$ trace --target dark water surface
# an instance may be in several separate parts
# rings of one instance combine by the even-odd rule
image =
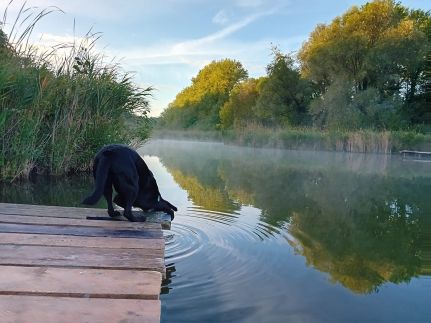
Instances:
[[[179,208],[170,231],[165,231],[167,276],[162,288],[162,322],[431,322],[431,163],[404,161],[397,156],[288,151],[244,148],[208,143],[164,141],[150,141],[140,151],[157,180],[163,196]],[[3,184],[0,188],[0,201],[7,202],[76,206],[93,185],[90,177],[51,180],[39,179],[34,183]]]

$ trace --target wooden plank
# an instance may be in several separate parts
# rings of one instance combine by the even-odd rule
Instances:
[[[431,156],[431,152],[421,151],[404,150],[401,150],[400,153],[403,154],[415,154],[420,155],[420,154],[428,156]]]
[[[15,204],[9,203],[0,203],[0,208],[1,212],[5,214],[26,215],[31,215],[51,217],[72,218],[81,219],[85,219],[86,216],[106,216],[107,214],[106,209],[87,208],[69,207],[50,206],[42,205]]]
[[[6,245],[0,245],[0,265],[39,266],[65,267],[123,269],[158,271],[164,273],[165,269],[164,265],[163,252],[159,250],[137,249],[120,249],[98,248],[67,247],[47,246],[7,245]]]
[[[140,223],[105,220],[85,220],[86,216],[106,216],[106,210],[94,209],[0,203],[0,322],[76,322],[76,320],[87,322],[160,322],[160,304],[159,297],[162,277],[165,273],[164,258],[164,248],[165,244],[160,224]]]
[[[160,272],[152,271],[120,270],[79,269],[63,268],[34,267],[0,266],[0,295],[32,295],[66,297],[118,298],[137,299],[159,299],[159,296],[162,276]]]
[[[0,322],[4,322],[25,323],[29,322],[36,323],[74,323],[78,322],[113,323],[123,322],[132,323],[151,323],[160,321],[160,312],[161,306],[159,300],[110,299],[86,298],[61,298],[37,296],[0,296]]]
[[[147,239],[125,238],[95,237],[76,236],[54,235],[25,234],[13,233],[0,233],[0,244],[32,245],[60,246],[79,247],[97,248],[130,249],[145,249],[160,250],[164,251],[165,242],[164,239]]]
[[[64,218],[57,218],[40,216],[28,215],[17,215],[1,214],[2,212],[0,209],[0,223],[31,224],[55,225],[70,226],[104,227],[109,228],[123,228],[139,230],[152,229],[160,229],[161,225],[157,223],[153,223],[121,221],[98,220],[98,221],[82,219]]]
[[[10,215],[31,216],[59,218],[80,219],[85,219],[88,217],[108,217],[106,209],[86,208],[68,207],[33,205],[22,204],[0,203],[0,213]],[[161,224],[163,229],[170,229],[170,216],[163,212],[150,212],[146,213],[141,210],[137,209],[132,212],[138,218],[146,218],[145,224],[150,226],[151,223]],[[121,216],[118,221],[126,222],[128,220]],[[122,208],[118,211],[122,212]]]
[[[71,226],[43,225],[18,224],[10,223],[0,223],[0,233],[18,233],[39,234],[62,235],[84,236],[95,237],[116,237],[148,239],[163,238],[163,233],[159,230],[147,229],[143,230],[125,229],[116,229],[93,227],[75,227]]]

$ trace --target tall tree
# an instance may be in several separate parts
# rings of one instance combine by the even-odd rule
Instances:
[[[299,71],[295,68],[293,58],[280,52],[277,48],[273,48],[273,60],[267,67],[268,78],[262,86],[261,93],[256,103],[255,110],[257,117],[261,119],[264,124],[269,126],[298,125],[304,122],[307,114],[307,107],[311,98],[312,93],[311,82],[301,78]]]
[[[253,109],[260,94],[262,86],[268,78],[262,77],[258,79],[251,78],[235,85],[230,94],[229,99],[223,106],[220,112],[220,119],[222,128],[226,129],[234,127],[240,127],[252,122],[257,122],[257,119],[253,110]]]
[[[165,125],[174,125],[180,128],[188,128],[193,127],[205,129],[214,129],[219,123],[219,113],[221,108],[228,98],[229,94],[234,86],[242,80],[246,79],[248,74],[239,61],[228,59],[218,61],[214,61],[203,68],[199,71],[196,77],[192,78],[192,84],[181,91],[163,114],[162,118]]]
[[[414,101],[416,97],[425,91],[426,78],[425,71],[425,59],[431,48],[430,28],[431,22],[430,13],[419,10],[409,10],[393,0],[376,0],[359,7],[354,7],[341,16],[334,19],[330,24],[317,26],[301,49],[298,56],[301,63],[301,71],[302,75],[309,78],[319,86],[321,92],[325,93],[331,85],[341,79],[351,82],[352,86],[352,95],[371,88],[376,88],[380,97],[395,99],[400,96],[405,102],[405,106]],[[409,111],[409,116],[413,117],[418,111]]]

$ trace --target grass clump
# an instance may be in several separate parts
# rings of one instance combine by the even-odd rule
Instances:
[[[2,30],[5,21],[0,23],[0,180],[13,179],[27,176],[33,171],[60,175],[89,169],[93,155],[103,144],[114,143],[128,143],[135,137],[145,137],[148,120],[147,115],[149,111],[148,98],[153,88],[142,89],[134,85],[130,75],[121,71],[119,65],[105,63],[103,57],[94,51],[95,42],[100,38],[98,34],[88,33],[80,43],[62,44],[43,53],[29,45],[28,37],[35,24],[47,11],[36,13],[32,22],[19,37],[11,37],[17,33],[12,29],[8,37]],[[13,26],[22,24],[21,19],[29,19],[18,16]],[[27,9],[22,9],[20,14],[27,16]]]
[[[226,143],[257,147],[266,147],[297,150],[319,150],[351,152],[372,153],[392,153],[397,152],[402,149],[423,149],[430,146],[431,141],[431,137],[414,130],[406,131],[376,131],[368,129],[352,131],[340,130],[323,131],[315,128],[267,128],[256,125],[240,128],[224,132],[224,139]]]

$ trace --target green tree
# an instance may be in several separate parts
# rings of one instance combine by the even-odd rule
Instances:
[[[251,78],[235,85],[230,94],[229,99],[223,106],[220,112],[220,119],[222,128],[225,129],[242,126],[252,122],[256,122],[257,120],[255,115],[253,109],[260,94],[262,86],[267,79],[265,76],[258,79]]]
[[[299,71],[295,68],[292,56],[282,54],[276,47],[273,51],[274,58],[267,68],[268,77],[262,86],[262,90],[254,108],[256,116],[261,120],[264,125],[269,126],[299,125],[305,121],[307,114],[307,107],[311,98],[312,92],[311,82],[301,78]]]
[[[374,87],[384,98],[390,98],[394,100],[398,97],[404,100],[408,118],[417,121],[418,111],[413,110],[418,107],[412,104],[417,98],[425,92],[426,80],[426,57],[431,45],[430,30],[431,19],[430,13],[419,10],[410,10],[392,0],[376,0],[359,7],[353,7],[343,15],[334,19],[329,25],[318,25],[301,49],[298,56],[301,63],[301,74],[310,79],[318,85],[321,93],[325,93],[336,80],[348,80],[354,94]]]
[[[221,108],[227,100],[232,89],[238,82],[247,78],[247,72],[239,61],[228,59],[218,61],[214,61],[199,71],[196,77],[192,78],[192,84],[184,89],[177,95],[175,99],[168,107],[162,115],[162,125],[180,128],[190,128],[213,129],[220,123],[219,114]]]

